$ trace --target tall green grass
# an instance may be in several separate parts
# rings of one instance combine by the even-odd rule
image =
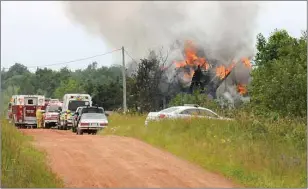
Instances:
[[[47,165],[45,159],[45,154],[42,152],[35,149],[30,143],[32,138],[24,135],[18,131],[15,127],[6,120],[2,118],[1,123],[1,142],[2,146],[1,151],[1,171],[2,175],[1,180],[1,187],[18,188],[49,188],[62,187],[63,183],[56,175],[52,173],[50,169]]]
[[[159,122],[150,123],[148,127],[144,127],[145,116],[119,115],[115,114],[110,116],[109,128],[101,132],[106,135],[112,134],[124,136],[135,137],[153,145],[169,151],[178,156],[195,163],[203,167],[208,170],[221,173],[235,182],[246,187],[307,187],[307,175],[306,126],[304,122],[296,122],[289,120],[279,120],[273,121],[263,120],[247,117],[242,117],[238,120],[230,121],[200,119],[178,120],[166,120]]]

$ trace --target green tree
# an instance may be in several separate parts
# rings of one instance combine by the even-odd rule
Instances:
[[[154,51],[151,51],[148,59],[142,59],[138,66],[137,73],[133,74],[133,80],[129,82],[134,81],[133,91],[130,91],[132,96],[137,100],[136,103],[141,109],[141,111],[147,111],[156,110],[160,109],[160,105],[163,97],[164,97],[160,89],[160,85],[164,73],[160,66],[161,64],[160,60],[157,57]]]
[[[257,37],[257,48],[258,52],[255,58],[257,68],[252,71],[252,77],[253,77],[250,89],[251,101],[256,108],[257,111],[265,113],[269,111],[273,111],[281,114],[282,115],[286,115],[305,116],[307,111],[306,107],[307,103],[307,98],[306,94],[307,90],[307,44],[305,36],[304,36],[299,39],[291,37],[285,30],[275,30],[270,36],[267,41],[264,36],[260,34]]]
[[[56,89],[59,85],[60,81],[57,77],[57,72],[53,71],[52,69],[44,68],[42,69],[37,69],[35,73],[34,80],[35,90],[37,94],[39,94],[44,95],[48,97],[52,97],[53,94]]]
[[[54,95],[57,98],[62,99],[64,95],[64,94],[71,93],[84,93],[84,89],[82,89],[81,85],[75,80],[71,78],[67,81],[62,81],[59,87],[55,90]]]

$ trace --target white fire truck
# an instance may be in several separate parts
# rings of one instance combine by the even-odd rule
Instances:
[[[15,125],[20,127],[27,126],[37,126],[36,119],[36,111],[38,107],[43,108],[45,104],[45,97],[41,95],[13,95],[11,99],[11,101],[9,105],[10,109],[8,112],[9,112],[9,116]]]
[[[90,95],[88,94],[65,94],[63,98],[63,103],[59,119],[58,128],[58,129],[63,130],[67,130],[67,129],[72,127],[73,118],[73,114],[74,114],[78,107],[90,105],[88,106],[92,106],[92,100]],[[68,112],[69,110],[69,114]]]

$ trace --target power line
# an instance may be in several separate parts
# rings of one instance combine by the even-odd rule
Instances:
[[[30,68],[45,67],[58,65],[67,64],[80,61],[89,59],[97,57],[102,56],[113,53],[114,52],[121,50],[121,48],[118,49],[114,49],[116,50],[110,51],[105,53],[92,56],[83,58],[81,58],[69,61],[57,63],[44,65],[36,66],[27,66],[27,68]],[[9,69],[7,68],[2,68],[5,69]]]
[[[129,57],[136,63],[138,64],[138,63],[130,54],[125,48],[124,50]]]

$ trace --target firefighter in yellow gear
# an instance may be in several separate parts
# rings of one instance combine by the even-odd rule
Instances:
[[[67,120],[71,117],[71,111],[69,110],[67,110],[65,116],[65,121],[67,124]]]
[[[42,121],[43,115],[40,107],[39,107],[36,112],[37,126],[37,128],[41,128]]]

